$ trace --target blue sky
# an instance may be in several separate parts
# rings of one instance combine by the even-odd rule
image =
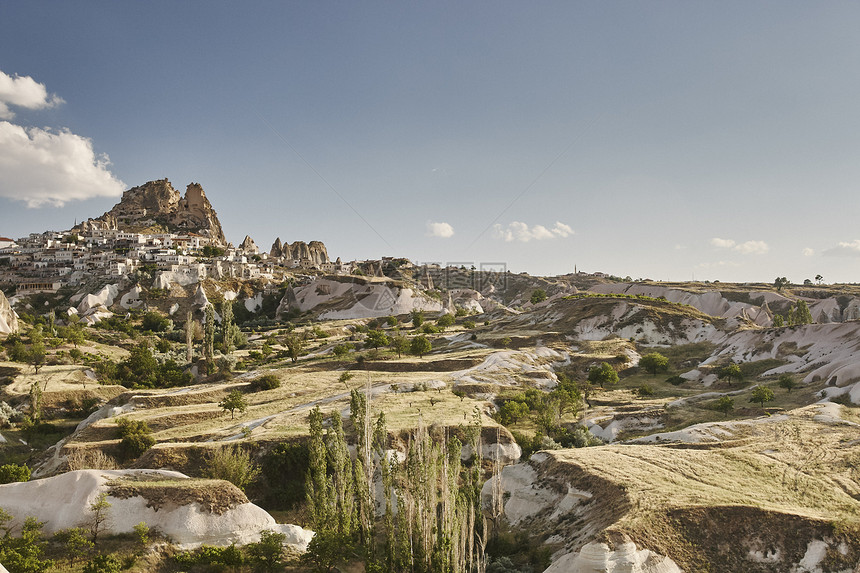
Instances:
[[[110,209],[123,189],[166,176],[180,191],[191,181],[202,183],[231,242],[238,243],[248,233],[266,250],[273,241],[320,240],[345,260],[394,255],[421,261],[506,263],[512,271],[556,275],[578,269],[666,280],[772,281],[778,275],[798,282],[822,273],[826,281],[860,282],[857,186],[860,179],[860,35],[856,34],[860,5],[846,2],[683,2],[256,2],[4,2],[0,12],[0,237],[66,227]]]

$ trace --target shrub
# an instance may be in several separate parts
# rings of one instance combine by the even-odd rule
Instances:
[[[252,461],[249,453],[236,447],[218,449],[208,458],[205,473],[207,477],[229,481],[242,490],[257,478],[260,473],[259,467]]]
[[[255,391],[263,391],[275,389],[281,386],[281,380],[274,374],[266,374],[255,379],[251,383],[251,388]]]
[[[13,463],[0,466],[0,484],[4,484],[16,482],[24,482],[29,481],[31,473],[30,468],[25,465],[18,465]]]
[[[547,299],[547,294],[545,290],[541,289],[537,289],[533,291],[529,301],[533,304],[537,304]]]
[[[144,420],[133,420],[126,418],[118,418],[117,423],[121,435],[120,448],[121,454],[127,459],[136,458],[154,445],[156,441],[151,435],[152,431]]]
[[[261,531],[261,540],[257,543],[248,544],[247,549],[252,561],[262,569],[269,572],[276,571],[281,561],[283,554],[283,544],[286,538],[285,534],[268,530]],[[317,534],[314,539],[319,535]]]
[[[647,384],[642,384],[637,390],[637,394],[642,397],[650,396],[654,396],[654,391],[652,387]]]
[[[666,382],[675,386],[678,386],[686,382],[687,380],[679,375],[675,375],[666,379]]]
[[[84,573],[120,573],[122,570],[122,561],[116,556],[112,554],[99,554],[88,562],[84,567],[82,571]]]

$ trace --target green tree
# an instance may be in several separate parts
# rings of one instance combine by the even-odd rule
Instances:
[[[226,355],[230,354],[233,350],[234,334],[233,311],[233,306],[230,301],[224,300],[221,305],[221,313],[222,319],[221,323],[222,343],[222,352]]]
[[[283,555],[283,544],[286,539],[286,535],[269,530],[263,530],[259,542],[250,544],[246,547],[252,561],[263,570],[269,572],[277,571],[281,563]]]
[[[286,336],[284,340],[284,344],[287,348],[287,352],[291,360],[294,364],[297,363],[298,359],[301,355],[304,349],[304,338],[297,334],[291,333]]]
[[[46,358],[46,352],[45,345],[41,342],[33,342],[30,346],[28,353],[28,363],[33,367],[36,374],[38,374],[40,368],[45,364]]]
[[[145,331],[158,332],[163,332],[169,329],[171,322],[168,318],[162,315],[157,311],[149,311],[144,314],[142,321],[141,329]]]
[[[107,493],[101,492],[89,506],[89,510],[91,514],[89,522],[89,528],[92,544],[97,544],[99,535],[106,529],[109,517],[108,511],[112,505],[107,499]]]
[[[213,364],[214,358],[215,324],[215,311],[213,306],[211,303],[206,305],[205,310],[204,339],[204,360],[205,358],[208,374]]]
[[[368,331],[365,341],[365,348],[378,348],[382,346],[386,346],[390,341],[388,336],[381,330],[376,329]]]
[[[820,285],[821,284],[823,280],[823,276],[821,274],[817,274],[815,277],[816,282]]]
[[[785,277],[777,277],[774,282],[774,286],[778,292],[783,290],[783,288],[789,285],[789,280]]]
[[[0,562],[12,573],[40,573],[50,570],[54,564],[52,560],[42,559],[43,552],[46,544],[42,539],[42,528],[44,524],[33,517],[27,517],[21,529],[20,537],[11,537],[11,527],[6,524],[13,518],[10,514],[0,509],[0,528],[6,532],[0,540]]]
[[[797,302],[793,309],[792,316],[793,314],[793,324],[798,325],[813,324],[813,318],[806,302],[801,300]]]
[[[668,358],[661,354],[656,352],[648,353],[640,359],[639,364],[645,371],[653,375],[655,375],[660,372],[667,372],[669,364]]]
[[[423,357],[423,355],[431,351],[432,347],[431,343],[427,337],[423,335],[418,336],[413,338],[410,344],[410,349],[413,354],[419,355],[419,357]]]
[[[529,301],[533,304],[537,304],[547,299],[547,294],[545,290],[538,288],[533,291]]]
[[[785,373],[780,375],[778,379],[778,384],[781,388],[785,389],[790,393],[797,385],[796,379],[791,374]]]
[[[347,563],[347,553],[345,549],[351,545],[351,541],[347,536],[333,532],[326,531],[316,533],[308,546],[306,553],[301,556],[301,562],[311,566],[316,573],[332,573],[338,571],[337,567]]]
[[[408,352],[410,347],[410,342],[408,338],[398,333],[395,336],[391,337],[391,345],[393,350],[397,353],[398,357],[401,357],[403,353]]]
[[[77,347],[85,342],[85,335],[81,326],[77,325],[71,325],[64,330],[65,335],[65,339],[70,343],[77,349]]]
[[[233,390],[219,403],[219,407],[226,412],[228,410],[231,414],[231,420],[234,419],[234,413],[237,409],[241,413],[245,412],[248,406],[248,404],[240,390]]]
[[[774,314],[772,323],[773,327],[778,327],[776,328],[783,327],[785,324],[785,320],[783,316],[778,314]]]
[[[760,404],[763,409],[764,403],[774,400],[774,395],[773,391],[769,387],[762,385],[755,388],[752,392],[750,401],[751,403],[755,402]]]
[[[55,540],[59,541],[63,546],[71,568],[79,558],[84,556],[86,552],[93,548],[94,544],[90,540],[86,538],[86,530],[80,526],[59,531],[54,536]]]
[[[120,449],[126,459],[130,459],[138,457],[155,444],[155,440],[151,434],[152,432],[145,420],[133,420],[124,417],[117,419],[117,424],[119,428],[121,438],[120,443]]]
[[[730,385],[735,380],[739,381],[743,378],[743,374],[738,364],[732,363],[721,368],[718,374],[718,378],[723,379],[727,379]]]
[[[116,556],[112,554],[99,554],[94,557],[86,564],[82,570],[82,573],[120,573],[122,570],[122,561]]]
[[[351,345],[345,343],[343,344],[339,344],[335,345],[332,349],[333,354],[339,359],[343,359],[347,355],[348,355],[351,349]]]
[[[598,367],[594,367],[589,370],[588,379],[590,383],[599,385],[601,388],[609,384],[616,384],[619,379],[617,373],[608,362],[604,362]]]
[[[437,320],[436,325],[443,330],[454,325],[455,321],[455,317],[449,313],[443,315]]]
[[[527,404],[523,402],[512,400],[507,401],[500,407],[498,415],[498,421],[502,424],[507,426],[515,423],[522,419],[526,418],[529,414],[530,410]]]
[[[734,406],[734,400],[730,396],[724,395],[719,398],[716,403],[715,409],[723,413],[726,418],[728,413],[733,410]]]
[[[421,326],[424,320],[424,316],[423,311],[416,309],[411,312],[411,321],[415,329]]]

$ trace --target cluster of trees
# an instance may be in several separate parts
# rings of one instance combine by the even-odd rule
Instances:
[[[526,419],[531,420],[538,428],[537,434],[528,442],[538,448],[546,446],[544,438],[548,438],[563,447],[582,447],[602,443],[581,426],[571,426],[562,424],[563,417],[567,416],[576,417],[581,410],[584,397],[578,385],[564,374],[560,372],[558,384],[549,394],[533,388],[501,400],[496,420],[508,427]],[[520,443],[527,450],[529,444]],[[527,441],[521,437],[516,440],[522,442]],[[594,372],[603,368],[593,368]]]
[[[793,326],[808,324],[813,324],[813,318],[806,302],[801,300],[796,302],[789,310],[786,316],[775,314],[773,318],[773,327]]]
[[[365,561],[365,570],[419,573],[485,571],[488,522],[481,512],[480,412],[476,412],[474,421],[463,433],[478,458],[469,466],[463,466],[460,457],[463,444],[458,437],[449,434],[434,436],[421,423],[409,441],[405,461],[400,464],[388,448],[388,434],[383,413],[373,421],[367,395],[353,389],[351,393],[351,419],[355,432],[356,458],[351,459],[346,435],[338,412],[330,418],[330,428],[324,432],[324,416],[317,407],[311,412],[306,491],[309,510],[316,533],[304,560],[321,571],[331,571],[333,567],[350,560]],[[381,497],[373,486],[375,475],[381,475]],[[385,509],[382,519],[377,519],[377,507]]]
[[[154,356],[150,348],[145,343],[132,348],[129,356],[117,364],[109,360],[102,360],[96,366],[100,379],[107,382],[117,383],[129,388],[164,388],[188,385],[194,380],[191,373],[172,359],[168,359],[160,363]]]
[[[219,571],[228,569],[236,571],[244,565],[251,565],[256,570],[271,572],[283,570],[283,544],[287,535],[264,529],[261,533],[261,541],[238,547],[234,544],[224,547],[204,545],[196,550],[181,552],[174,556],[173,560],[182,568],[205,567],[209,570]]]

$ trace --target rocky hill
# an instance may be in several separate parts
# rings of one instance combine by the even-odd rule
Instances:
[[[326,247],[321,241],[312,241],[308,243],[297,241],[293,243],[282,243],[280,238],[277,238],[270,249],[270,256],[276,258],[282,257],[286,259],[300,260],[304,259],[312,261],[316,265],[330,262]]]
[[[209,237],[215,244],[224,245],[226,241],[216,213],[199,183],[189,183],[184,196],[172,186],[167,179],[148,182],[125,191],[120,202],[100,217],[86,221],[79,226],[80,230],[85,232],[94,226],[111,229],[134,230],[160,225],[172,232],[193,232]]]

